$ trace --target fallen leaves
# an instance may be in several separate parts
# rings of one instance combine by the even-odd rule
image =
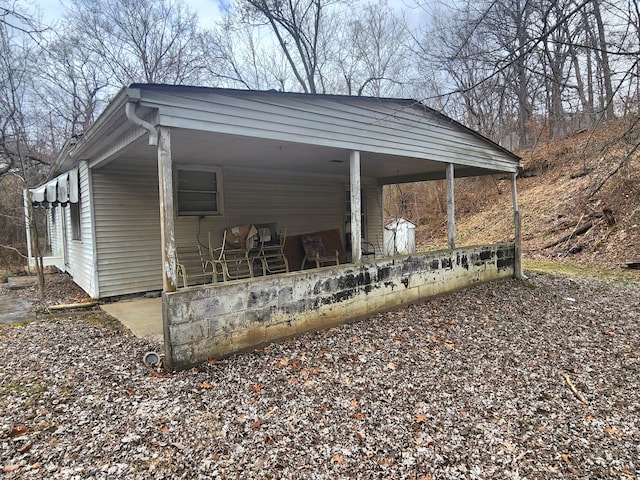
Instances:
[[[28,434],[32,432],[31,431],[30,429],[24,425],[17,425],[10,430],[9,434],[9,438],[14,438],[23,436]]]
[[[606,427],[604,430],[604,432],[612,436],[621,436],[622,434],[622,432],[618,429],[614,427]]]
[[[452,350],[455,348],[455,344],[453,341],[445,339],[439,336],[434,335],[430,337],[430,341],[433,343],[442,343],[447,349]]]
[[[19,469],[21,467],[17,464],[11,464],[3,467],[3,472],[6,473],[10,473]]]
[[[595,460],[614,456],[605,473],[623,480],[637,477],[634,442],[640,431],[633,415],[637,402],[629,394],[638,390],[639,380],[620,365],[637,365],[638,297],[617,297],[618,286],[597,306],[598,285],[587,291],[581,285],[533,273],[534,289],[509,279],[408,307],[405,320],[390,312],[322,334],[304,335],[294,342],[275,344],[267,351],[239,355],[174,374],[160,385],[123,352],[140,350],[140,345],[126,336],[98,330],[82,321],[35,322],[29,328],[36,341],[6,337],[0,325],[2,365],[30,375],[15,384],[46,384],[47,393],[11,389],[2,391],[16,408],[1,409],[5,428],[0,430],[0,444],[8,446],[0,470],[5,478],[65,476],[63,471],[47,472],[73,451],[87,452],[72,459],[79,470],[89,471],[106,450],[114,452],[110,439],[120,440],[124,426],[142,439],[117,445],[117,463],[133,465],[143,456],[149,456],[150,476],[168,478],[179,464],[185,477],[196,478],[205,470],[223,478],[307,477],[325,480],[332,478],[405,478],[413,480],[451,480],[457,478],[602,478],[602,465]],[[574,318],[554,309],[554,300],[571,292],[591,303]],[[573,396],[560,373],[565,372],[593,405],[585,409]],[[619,333],[615,337],[605,336],[596,326],[611,323]],[[131,470],[105,474],[111,478],[130,478]],[[83,345],[93,348],[90,363]],[[585,323],[594,325],[589,331],[575,326]],[[487,318],[489,306],[496,312],[491,321]],[[483,307],[475,307],[476,297],[482,297]],[[487,299],[487,288],[498,293]],[[44,359],[36,369],[32,359]],[[5,474],[2,466],[18,470]]]

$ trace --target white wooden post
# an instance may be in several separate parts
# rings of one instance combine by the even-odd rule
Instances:
[[[517,173],[513,173],[511,181],[512,199],[514,215],[515,236],[514,245],[514,278],[519,279],[523,279],[524,277],[522,267],[521,240],[521,216],[519,210],[517,198],[517,187],[516,183]]]
[[[350,155],[350,192],[351,214],[351,236],[352,258],[352,263],[360,263],[362,254],[361,249],[361,233],[362,229],[361,220],[361,190],[360,167],[360,151],[352,151]]]
[[[26,231],[27,249],[28,254],[27,263],[27,273],[31,274],[31,265],[33,257],[32,247],[31,240],[31,218],[29,204],[30,200],[29,195],[29,189],[25,188],[23,191],[24,211]]]
[[[158,173],[160,214],[162,253],[163,277],[163,288],[165,292],[174,292],[177,286],[176,255],[175,240],[174,215],[173,174],[171,149],[170,128],[166,127],[159,127],[158,158]]]
[[[447,197],[447,210],[448,232],[448,249],[455,249],[455,237],[456,233],[455,224],[455,203],[454,196],[455,198],[454,183],[454,163],[448,163],[446,171]]]

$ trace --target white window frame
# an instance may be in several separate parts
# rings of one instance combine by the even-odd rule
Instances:
[[[75,203],[69,203],[69,214],[71,226],[72,240],[75,241],[82,241],[82,211],[80,202]]]
[[[224,216],[224,203],[223,180],[223,175],[222,168],[216,167],[189,165],[176,165],[174,169],[174,198],[176,213],[177,216]],[[180,210],[180,193],[185,190],[180,190],[179,179],[180,171],[184,171],[210,173],[215,173],[216,177],[216,185],[214,185],[212,190],[197,190],[197,191],[216,194],[217,199],[217,210]]]

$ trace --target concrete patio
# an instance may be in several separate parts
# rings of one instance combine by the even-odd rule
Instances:
[[[162,300],[159,296],[158,298],[140,298],[132,299],[101,305],[102,310],[117,319],[125,326],[130,329],[135,336],[163,346]]]

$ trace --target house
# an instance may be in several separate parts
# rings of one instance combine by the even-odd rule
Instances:
[[[52,254],[46,261],[67,272],[93,299],[162,290],[166,363],[172,368],[180,368],[310,329],[316,329],[478,282],[521,274],[517,232],[516,242],[455,249],[454,178],[502,173],[512,177],[513,212],[517,231],[519,218],[515,189],[519,158],[488,139],[414,100],[318,95],[147,84],[134,84],[120,91],[93,125],[81,137],[68,141],[52,166],[52,179],[24,197],[47,210]],[[179,289],[175,249],[196,244],[206,245],[209,233],[215,242],[221,242],[224,229],[233,225],[275,223],[292,237],[311,232],[338,231],[344,245],[351,244],[348,263]],[[447,178],[448,190],[449,249],[422,255],[383,257],[383,185]],[[363,259],[360,242],[348,242],[349,238],[364,238],[381,254]]]

